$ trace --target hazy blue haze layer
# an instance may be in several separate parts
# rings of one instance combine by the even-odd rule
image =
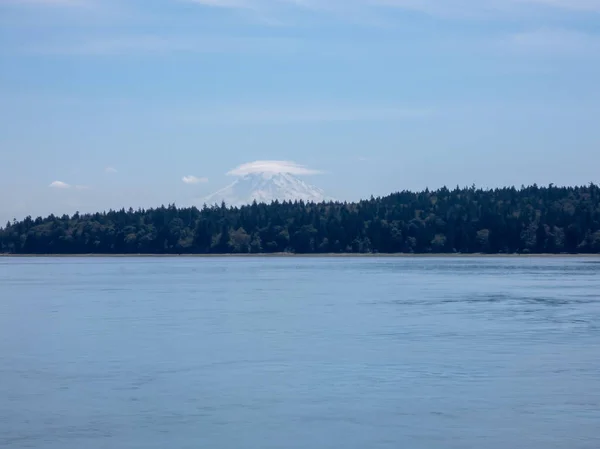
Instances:
[[[463,448],[594,449],[600,447],[600,265],[595,259],[560,258],[387,258],[117,258],[0,259],[0,447],[57,449],[146,448],[276,449],[285,448]]]

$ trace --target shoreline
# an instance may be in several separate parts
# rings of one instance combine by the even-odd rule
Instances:
[[[435,253],[412,254],[408,253],[375,254],[371,253],[362,254],[358,253],[330,253],[308,254],[280,253],[233,254],[100,254],[93,253],[89,254],[0,254],[0,258],[600,258],[600,254],[591,254],[587,253],[579,254],[554,254],[550,253],[530,254],[501,254],[467,253],[463,254]]]

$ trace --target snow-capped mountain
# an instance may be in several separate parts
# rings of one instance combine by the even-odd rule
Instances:
[[[254,201],[259,203],[263,202],[268,204],[276,200],[281,201],[293,201],[300,200],[317,203],[332,200],[324,194],[322,190],[305,182],[289,173],[251,173],[239,178],[230,185],[210,195],[203,200],[207,205],[219,204],[223,201],[229,206],[240,206],[250,204]]]

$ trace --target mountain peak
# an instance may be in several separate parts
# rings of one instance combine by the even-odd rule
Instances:
[[[281,201],[298,201],[313,202],[317,203],[330,200],[321,189],[308,184],[290,173],[280,172],[258,172],[244,175],[228,186],[210,195],[203,200],[207,204],[218,204],[224,201],[229,206],[240,206],[250,204],[254,201],[268,204],[276,200]]]

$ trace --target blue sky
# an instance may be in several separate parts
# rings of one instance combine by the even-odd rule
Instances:
[[[257,160],[295,161],[307,170],[305,180],[324,189],[332,197],[351,200],[403,189],[477,184],[486,187],[537,183],[580,184],[600,181],[600,0],[33,0],[0,0],[0,219],[134,206],[147,207],[164,203],[201,204],[201,198],[227,184],[235,167]]]

